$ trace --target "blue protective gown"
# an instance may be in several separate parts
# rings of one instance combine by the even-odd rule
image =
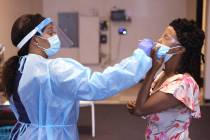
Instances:
[[[79,100],[101,100],[114,95],[122,90],[130,87],[137,83],[144,78],[147,72],[151,67],[152,63],[151,58],[146,55],[142,50],[136,49],[133,54],[133,55],[123,60],[118,64],[107,68],[102,72],[91,72],[91,70],[72,59],[68,58],[46,59],[41,56],[33,54],[30,54],[21,59],[19,68],[16,79],[16,92],[10,99],[11,107],[18,121],[11,133],[10,139],[25,140],[79,140],[77,128],[77,123],[79,112]]]

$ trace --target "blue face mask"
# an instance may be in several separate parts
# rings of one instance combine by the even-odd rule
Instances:
[[[157,56],[160,60],[161,57],[164,57],[164,63],[171,59],[171,57],[176,53],[171,54],[167,54],[171,48],[163,44],[157,43],[158,47],[159,45],[160,47],[157,52]],[[172,48],[176,48],[178,47],[174,47]]]
[[[61,43],[59,37],[56,35],[54,35],[52,36],[47,39],[50,45],[50,48],[44,49],[44,51],[47,55],[49,57],[55,55],[60,49]]]
[[[167,54],[171,48],[163,44],[157,43],[152,41],[154,40],[147,38],[146,38],[142,40],[138,40],[141,42],[138,44],[138,48],[139,48],[145,52],[149,57],[150,55],[150,53],[153,47],[157,46],[161,46],[160,47],[158,50],[156,56],[157,54],[158,59],[161,59],[159,58],[164,57],[164,63],[168,61],[175,53],[169,54]],[[178,47],[173,47],[173,48],[177,48]],[[179,47],[181,46],[177,46]]]

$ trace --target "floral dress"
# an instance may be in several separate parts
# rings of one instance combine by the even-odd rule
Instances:
[[[193,78],[190,75],[186,74],[178,74],[169,78],[160,86],[159,90],[164,93],[173,95],[175,98],[183,103],[183,105],[168,109],[158,113],[151,114],[146,116],[147,122],[147,126],[145,134],[145,138],[148,140],[188,140],[189,138],[189,130],[190,121],[192,117],[196,118],[200,118],[201,116],[200,112],[199,99],[199,88],[197,84]],[[153,83],[151,87],[151,94],[153,94],[153,90],[154,84],[159,78],[164,73],[160,73],[157,77]]]

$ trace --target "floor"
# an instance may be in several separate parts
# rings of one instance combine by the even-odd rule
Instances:
[[[94,139],[91,135],[91,113],[90,108],[81,108],[80,113],[80,115],[78,123],[79,128],[80,140],[144,140],[144,136],[146,124],[146,121],[140,117],[130,115],[126,109],[125,105],[120,104],[122,105],[117,104],[111,105],[98,104],[95,106],[96,120],[96,135]],[[198,119],[192,119],[189,131],[190,131],[190,138],[193,140],[209,140],[209,136],[210,116],[210,106],[201,106],[202,118]]]

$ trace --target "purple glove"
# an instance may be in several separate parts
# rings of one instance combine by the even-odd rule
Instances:
[[[155,45],[155,44],[152,39],[146,38],[142,40],[141,40],[138,45],[138,48],[142,49],[149,57],[150,55],[150,53],[152,49]]]

